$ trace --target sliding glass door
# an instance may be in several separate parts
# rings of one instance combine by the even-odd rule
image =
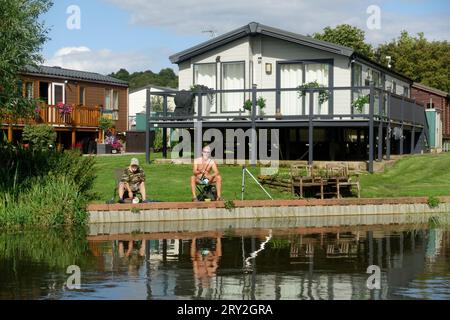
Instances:
[[[225,90],[241,89],[241,90],[245,89],[245,62],[227,62],[222,64],[222,89]],[[234,92],[232,93],[224,93],[220,96],[222,96],[221,101],[222,104],[221,109],[222,112],[236,112],[243,109],[245,94],[244,96],[244,92]]]
[[[207,87],[210,89],[216,89],[217,78],[216,77],[217,70],[216,63],[207,63],[203,64],[194,64],[194,85],[202,85]],[[204,109],[204,115],[208,116],[211,112],[213,113],[217,111],[217,107],[216,96],[205,95],[202,101],[202,106]]]
[[[329,64],[317,64],[305,64],[306,74],[306,83],[317,82],[319,86],[328,87],[329,85]],[[320,104],[319,97],[319,92],[315,92],[313,97],[314,101],[313,100],[314,110],[314,114],[328,114],[328,107],[329,105],[328,100]],[[305,113],[309,115],[309,106],[310,102],[309,101],[310,96],[308,93],[305,97],[305,105],[306,103]]]
[[[280,64],[280,88],[295,88],[304,83],[303,76],[303,64],[298,63],[298,64],[293,63],[291,64]],[[299,115],[303,114],[303,102],[299,95],[297,91],[281,91],[281,113],[284,115]]]

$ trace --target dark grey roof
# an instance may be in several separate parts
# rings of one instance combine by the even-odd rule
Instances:
[[[269,36],[296,43],[315,48],[333,53],[350,57],[355,51],[351,48],[315,39],[310,37],[271,27],[256,22],[252,22],[247,25],[227,33],[175,54],[169,57],[170,61],[173,63],[180,63],[190,58],[238,39],[246,36],[260,34]]]
[[[61,78],[71,80],[80,80],[93,82],[112,85],[123,86],[128,87],[128,83],[124,81],[108,76],[96,73],[74,70],[66,69],[59,67],[39,66],[35,67],[33,66],[29,66],[21,73],[23,74],[40,76],[57,78]]]

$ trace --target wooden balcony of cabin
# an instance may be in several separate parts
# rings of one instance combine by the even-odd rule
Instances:
[[[97,106],[93,107],[79,106],[72,106],[72,112],[64,114],[60,112],[58,107],[54,105],[47,105],[43,104],[38,107],[34,118],[20,119],[3,118],[0,120],[3,125],[13,125],[17,126],[28,124],[46,124],[57,127],[80,128],[98,128],[98,120],[102,114],[102,108]]]

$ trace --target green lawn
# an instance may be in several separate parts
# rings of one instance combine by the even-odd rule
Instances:
[[[146,184],[147,198],[165,201],[191,201],[192,199],[190,188],[190,177],[192,174],[192,165],[157,164],[153,163],[149,165],[145,163],[145,155],[119,155],[117,156],[101,156],[96,159],[97,178],[94,186],[94,190],[99,196],[95,203],[103,203],[112,197],[115,184],[115,179],[114,174],[116,168],[126,168],[129,164],[131,158],[137,157],[146,174],[147,179]],[[227,200],[241,199],[241,189],[242,169],[238,166],[220,166],[219,168],[223,181],[223,189],[222,196]],[[267,196],[251,178],[250,176],[246,175],[246,188],[245,199],[268,199]],[[291,199],[291,194],[286,192],[282,192],[272,189],[267,189],[273,198],[284,199]],[[256,178],[259,173],[259,168],[248,168]],[[151,157],[160,158],[160,154],[153,153]]]
[[[413,196],[439,196],[450,195],[450,153],[432,154],[411,156],[398,161],[393,168],[387,170],[383,173],[365,174],[361,177],[361,189],[362,197],[390,197]]]
[[[398,161],[395,166],[384,173],[364,174],[360,177],[362,197],[430,196],[450,195],[450,153],[436,155],[416,155]],[[163,201],[191,201],[191,195],[189,183],[192,169],[191,165],[157,164],[153,163],[149,165],[145,163],[145,155],[137,155],[147,175],[146,187],[148,193],[147,198],[155,199]],[[111,198],[115,184],[114,172],[116,168],[126,168],[134,155],[121,155],[117,156],[98,157],[96,162],[97,176],[93,190],[98,193],[99,197],[95,202],[102,203]],[[240,199],[241,191],[241,166],[220,166],[220,170],[223,180],[223,197],[227,200]],[[245,199],[268,199],[264,193],[248,175],[247,178]],[[268,188],[269,193],[276,199],[288,199],[292,198],[290,193]],[[259,173],[259,168],[248,168],[256,177]],[[160,154],[153,153],[151,157],[160,158]],[[283,167],[280,171],[287,171]]]

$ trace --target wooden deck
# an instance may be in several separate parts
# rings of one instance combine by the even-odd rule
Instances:
[[[0,119],[2,126],[22,126],[26,124],[37,124],[42,123],[55,126],[75,128],[98,128],[98,120],[102,113],[101,108],[97,106],[93,107],[78,106],[74,106],[70,114],[60,114],[57,107],[52,105],[43,105],[39,107],[39,112],[35,115],[34,119]]]

